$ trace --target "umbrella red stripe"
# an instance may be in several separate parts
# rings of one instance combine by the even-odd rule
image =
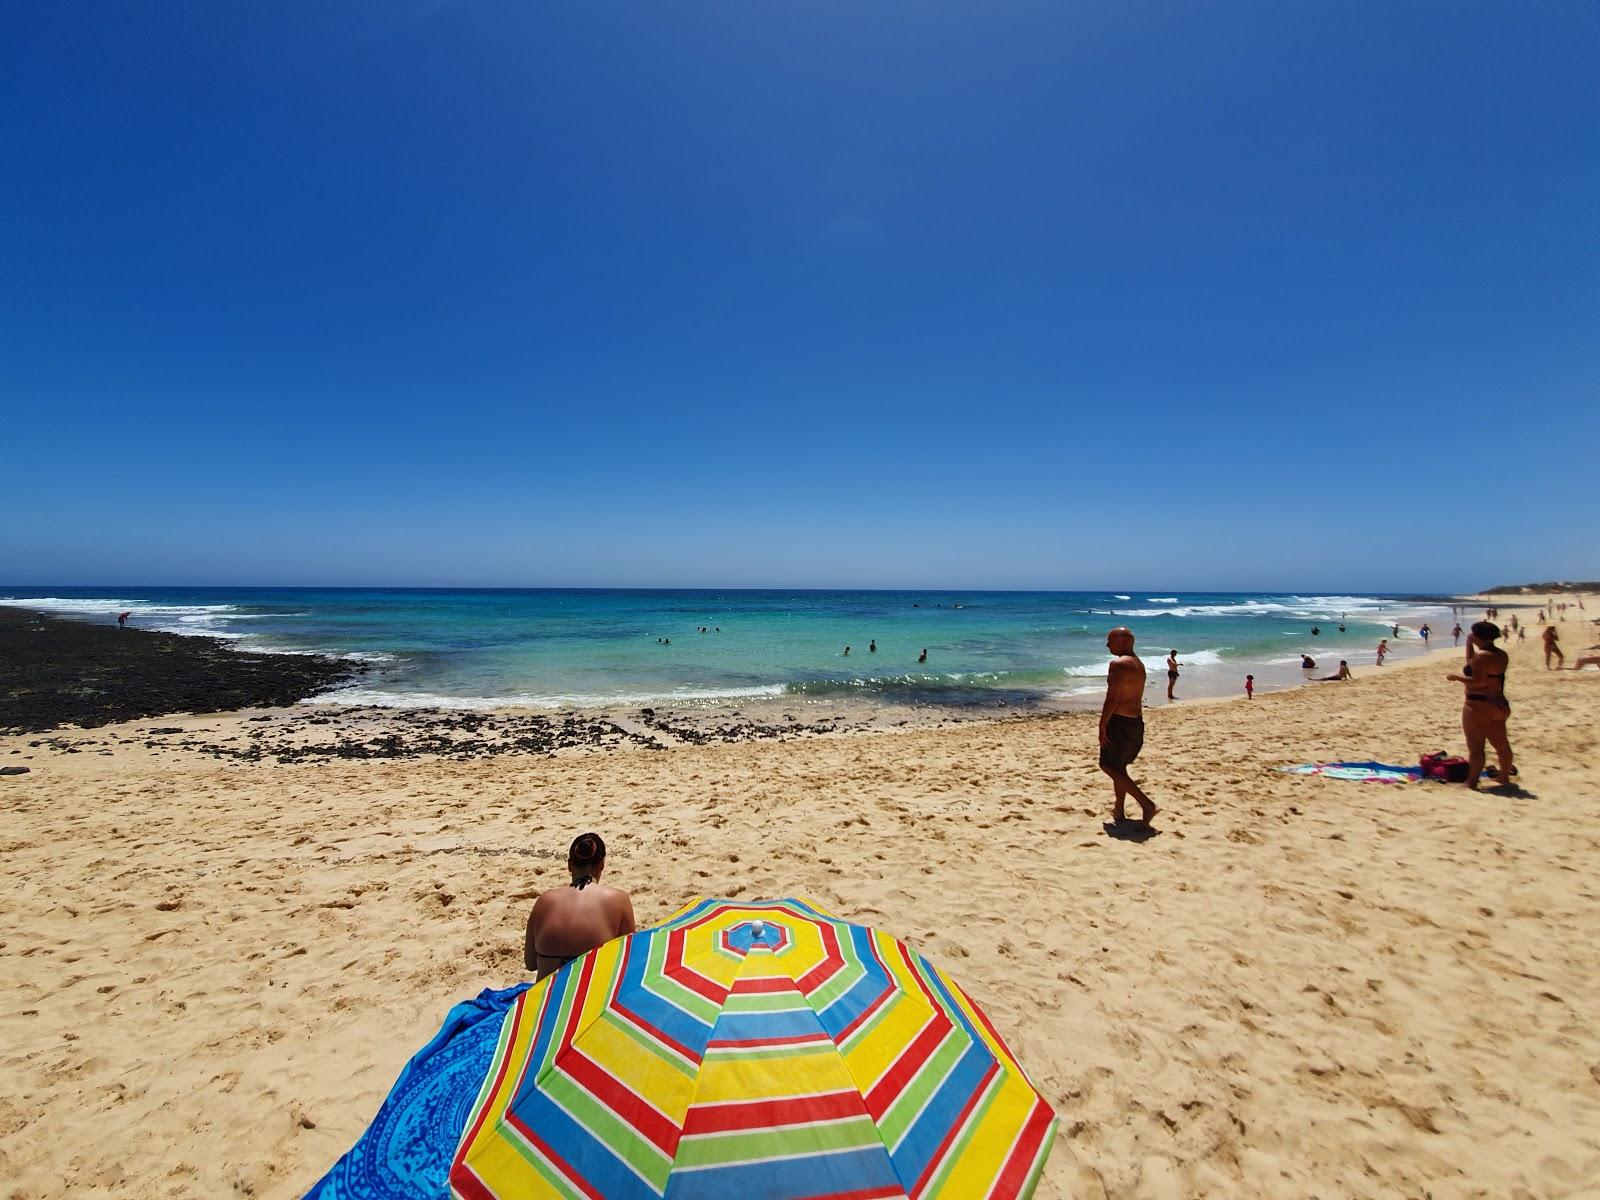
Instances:
[[[449,1181],[451,1192],[458,1194],[466,1200],[497,1200],[493,1193],[480,1181],[469,1167],[465,1170],[453,1169]]]
[[[573,1049],[562,1057],[559,1066],[573,1081],[669,1157],[675,1153],[679,1134],[676,1126],[658,1111],[644,1103],[628,1104],[628,1100],[635,1098],[633,1090],[602,1069],[583,1052]]]
[[[881,1119],[904,1088],[918,1073],[947,1035],[951,1026],[936,1009],[929,1021],[895,1061],[889,1070],[873,1087],[865,1098],[868,1110],[875,1119]]]
[[[771,976],[767,977],[742,977],[734,981],[731,994],[773,993],[797,990],[795,981],[787,976]]]
[[[1019,1195],[1054,1116],[1046,1104],[1037,1099],[1019,1137],[1018,1142],[990,1193],[991,1200],[1005,1200]]]
[[[911,1190],[912,1197],[919,1196],[935,1175],[952,1145],[961,1133],[966,1122],[984,1094],[990,1082],[998,1072],[998,1066],[992,1063],[963,1106],[959,1114],[950,1122],[946,1135],[930,1159],[922,1175]]]
[[[901,1188],[894,1186],[886,1186],[839,1192],[821,1193],[799,1198],[799,1200],[905,1200],[905,1193]]]
[[[825,960],[795,982],[801,991],[808,994],[832,976],[844,966],[844,959],[839,947],[837,932],[831,924],[819,924],[817,928],[827,953]]]
[[[806,1123],[862,1115],[860,1094],[849,1090],[826,1094],[742,1103],[738,1102],[697,1105],[686,1114],[683,1136],[739,1130],[748,1130]]]
[[[738,1039],[714,1039],[708,1042],[707,1049],[720,1049],[777,1047],[813,1044],[832,1041],[824,1031],[816,1034],[797,1035],[768,1038]]]

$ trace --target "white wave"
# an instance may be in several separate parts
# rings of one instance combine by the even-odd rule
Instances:
[[[1146,597],[1146,603],[1157,603],[1172,604],[1178,602],[1178,597]]]
[[[1113,594],[1114,598],[1120,600],[1130,600],[1131,596],[1127,594]]]
[[[203,614],[238,614],[235,605],[169,605],[148,601],[111,598],[96,598],[90,599],[50,597],[28,598],[2,597],[0,605],[69,614],[75,613],[116,615],[128,610],[136,615],[185,616]]]
[[[710,689],[630,694],[544,694],[514,693],[492,696],[460,696],[420,691],[399,691],[376,688],[352,687],[341,688],[302,700],[303,704],[331,704],[396,708],[435,708],[461,710],[483,710],[505,708],[534,708],[548,710],[571,708],[597,709],[624,706],[748,699],[785,696],[782,685],[755,685],[742,688]]]

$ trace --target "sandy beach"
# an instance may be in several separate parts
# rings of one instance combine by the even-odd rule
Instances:
[[[143,732],[160,725],[212,742],[241,735],[251,714],[145,720],[89,731],[0,737],[0,765],[28,765],[30,774],[0,779],[5,927],[0,936],[0,1170],[9,1200],[67,1196],[300,1196],[359,1135],[402,1065],[457,999],[522,979],[521,930],[534,895],[564,880],[563,850],[574,833],[594,827],[612,844],[608,881],[631,890],[641,923],[660,919],[694,896],[801,896],[902,937],[951,972],[984,1007],[1060,1115],[1060,1135],[1039,1193],[1046,1197],[1574,1197],[1600,1194],[1600,736],[1600,670],[1545,672],[1534,632],[1509,648],[1520,795],[1434,785],[1385,786],[1279,774],[1281,764],[1342,758],[1412,763],[1425,750],[1462,750],[1453,652],[1383,670],[1355,660],[1356,680],[1242,699],[1153,706],[1137,775],[1164,809],[1148,841],[1108,836],[1109,787],[1095,766],[1095,716],[1082,712],[937,728],[720,743],[454,758],[284,763],[213,756]],[[1561,627],[1569,661],[1600,632],[1573,619]]]

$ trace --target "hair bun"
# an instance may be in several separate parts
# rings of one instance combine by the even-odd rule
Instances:
[[[569,861],[577,865],[592,865],[604,858],[606,851],[605,844],[598,834],[590,832],[581,835],[573,841],[569,850]]]

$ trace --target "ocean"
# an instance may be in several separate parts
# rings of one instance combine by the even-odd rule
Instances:
[[[1422,652],[1418,626],[1431,622],[1435,646],[1449,643],[1452,618],[1449,598],[1162,591],[1069,592],[489,589],[84,588],[0,588],[0,603],[103,623],[128,610],[134,627],[228,639],[243,651],[333,654],[363,660],[371,668],[358,680],[318,699],[344,704],[459,708],[600,708],[619,705],[722,705],[768,699],[815,706],[841,702],[962,708],[1083,706],[1101,695],[1106,663],[1105,632],[1115,624],[1132,627],[1151,678],[1153,700],[1165,697],[1164,657],[1175,648],[1182,664],[1179,697],[1239,693],[1249,672],[1262,690],[1294,685],[1335,670],[1342,657],[1359,673],[1374,666],[1374,646],[1386,635],[1400,658]],[[1301,670],[1300,654],[1316,658],[1316,671]]]

